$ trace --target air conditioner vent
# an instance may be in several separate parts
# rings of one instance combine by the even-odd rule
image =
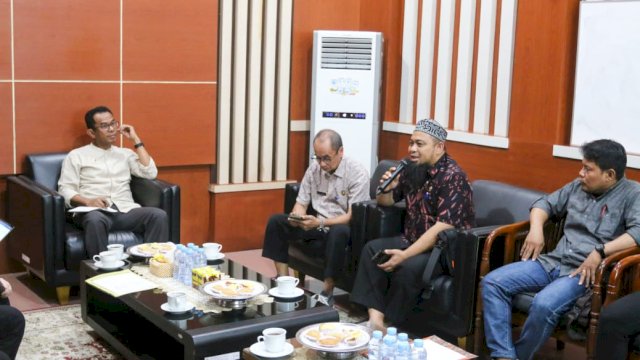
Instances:
[[[322,37],[321,58],[321,69],[342,69],[365,70],[370,70],[372,63],[372,39],[368,38],[332,37]]]

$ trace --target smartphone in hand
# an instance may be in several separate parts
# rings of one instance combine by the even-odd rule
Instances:
[[[382,249],[374,254],[371,259],[373,262],[379,265],[384,263],[388,261],[391,257],[391,255],[385,253],[385,249]]]
[[[305,219],[303,215],[295,214],[296,213],[292,213],[290,214],[289,215],[288,220],[295,221],[304,221]]]

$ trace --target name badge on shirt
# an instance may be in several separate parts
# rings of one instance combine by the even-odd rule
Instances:
[[[321,196],[326,196],[326,193],[325,192],[317,191],[317,194]]]

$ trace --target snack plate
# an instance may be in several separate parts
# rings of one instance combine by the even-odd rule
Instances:
[[[223,279],[207,283],[202,287],[202,291],[216,299],[227,300],[243,300],[252,298],[265,292],[267,288],[263,284],[251,280],[233,279]]]
[[[370,339],[370,330],[366,327],[357,324],[333,322],[328,323],[314,324],[300,329],[296,334],[296,339],[304,346],[315,350],[332,353],[338,353],[355,352],[366,348]],[[328,345],[331,341],[325,342],[326,346],[322,344],[323,340],[328,338],[340,339],[334,344]]]
[[[163,252],[173,251],[175,248],[175,244],[170,242],[163,243],[151,243],[139,244],[128,248],[127,253],[138,257],[149,258],[153,257],[156,253]]]

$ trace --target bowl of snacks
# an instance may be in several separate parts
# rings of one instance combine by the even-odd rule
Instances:
[[[241,309],[247,306],[247,301],[257,296],[262,294],[266,291],[266,287],[261,283],[250,280],[228,278],[207,283],[202,286],[202,291],[211,296],[214,300],[214,302],[220,306],[233,309]]]
[[[304,346],[316,350],[321,356],[338,359],[343,359],[355,356],[357,352],[366,348],[370,339],[370,330],[366,327],[357,324],[333,322],[327,322],[307,326],[299,330],[296,334],[296,339]]]

